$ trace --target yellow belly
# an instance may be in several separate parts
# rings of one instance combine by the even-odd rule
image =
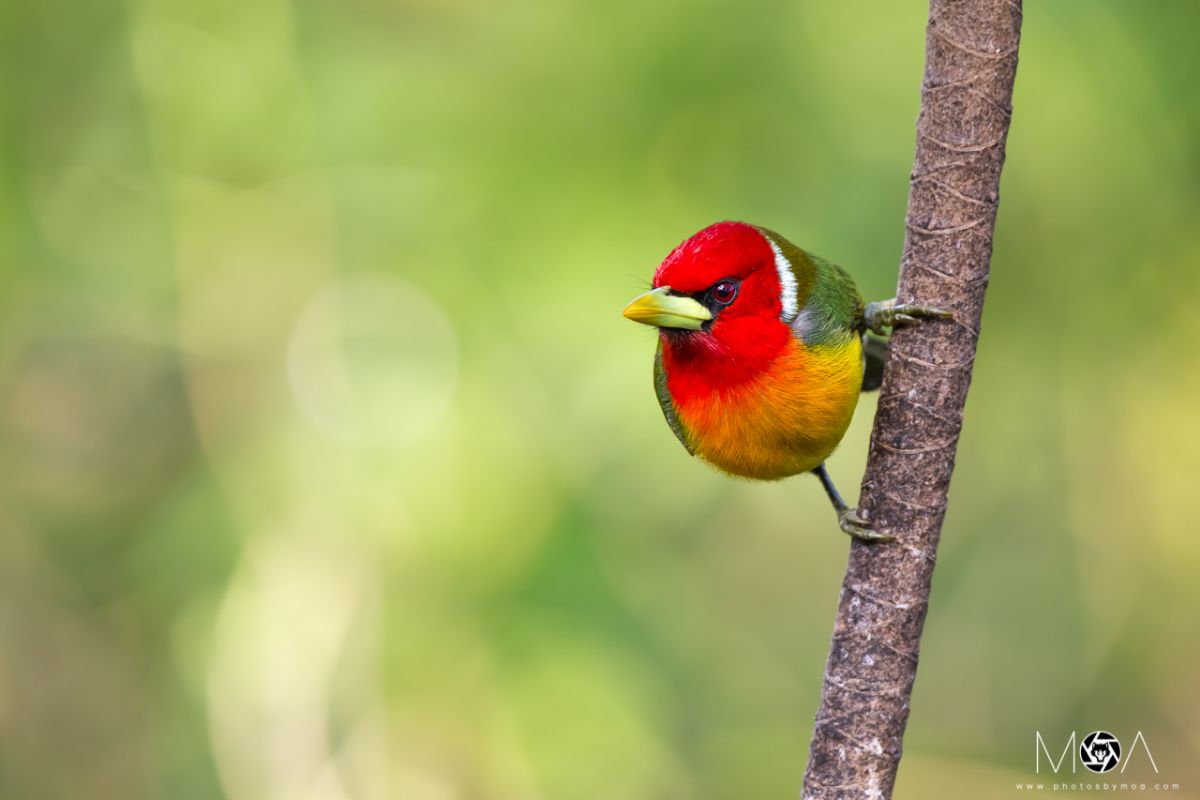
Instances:
[[[738,386],[675,405],[694,453],[728,473],[749,478],[772,480],[813,470],[833,452],[848,428],[860,393],[863,374],[862,347],[858,336],[849,336],[844,343],[808,348],[795,339],[768,371]]]

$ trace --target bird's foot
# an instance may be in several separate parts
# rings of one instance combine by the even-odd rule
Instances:
[[[936,307],[914,304],[900,304],[893,298],[888,300],[869,303],[864,309],[863,318],[864,325],[875,334],[882,335],[890,328],[914,323],[922,319],[953,319],[953,313]]]
[[[876,531],[872,528],[870,522],[859,515],[855,509],[847,508],[839,511],[838,516],[839,526],[842,531],[855,538],[867,543],[885,543],[896,541],[894,536]]]

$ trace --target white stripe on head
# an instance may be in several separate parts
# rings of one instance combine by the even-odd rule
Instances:
[[[780,297],[782,310],[780,319],[789,324],[795,320],[799,312],[798,305],[798,288],[796,278],[791,264],[778,245],[770,236],[764,235],[774,252],[774,258],[781,289]]]

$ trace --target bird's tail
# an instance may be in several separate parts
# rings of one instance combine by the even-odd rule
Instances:
[[[884,366],[888,350],[888,342],[870,335],[863,335],[863,347],[865,366],[861,391],[866,392],[878,390],[882,383]]]

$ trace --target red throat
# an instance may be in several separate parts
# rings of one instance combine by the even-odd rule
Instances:
[[[672,397],[679,403],[725,393],[768,371],[788,346],[792,334],[781,318],[781,289],[772,246],[758,228],[741,222],[721,222],[707,227],[675,248],[656,271],[653,282],[654,287],[670,286],[675,293],[692,294],[703,292],[718,281],[734,279],[739,285],[737,301],[720,312],[715,320],[703,330],[691,332],[663,331],[663,363]]]
[[[685,403],[705,397],[718,396],[735,389],[769,371],[787,348],[791,335],[786,325],[777,319],[770,321],[747,319],[736,324],[730,323],[718,332],[719,324],[714,326],[714,333],[699,332],[687,334],[663,333],[663,366],[668,378],[668,389],[677,403]]]

